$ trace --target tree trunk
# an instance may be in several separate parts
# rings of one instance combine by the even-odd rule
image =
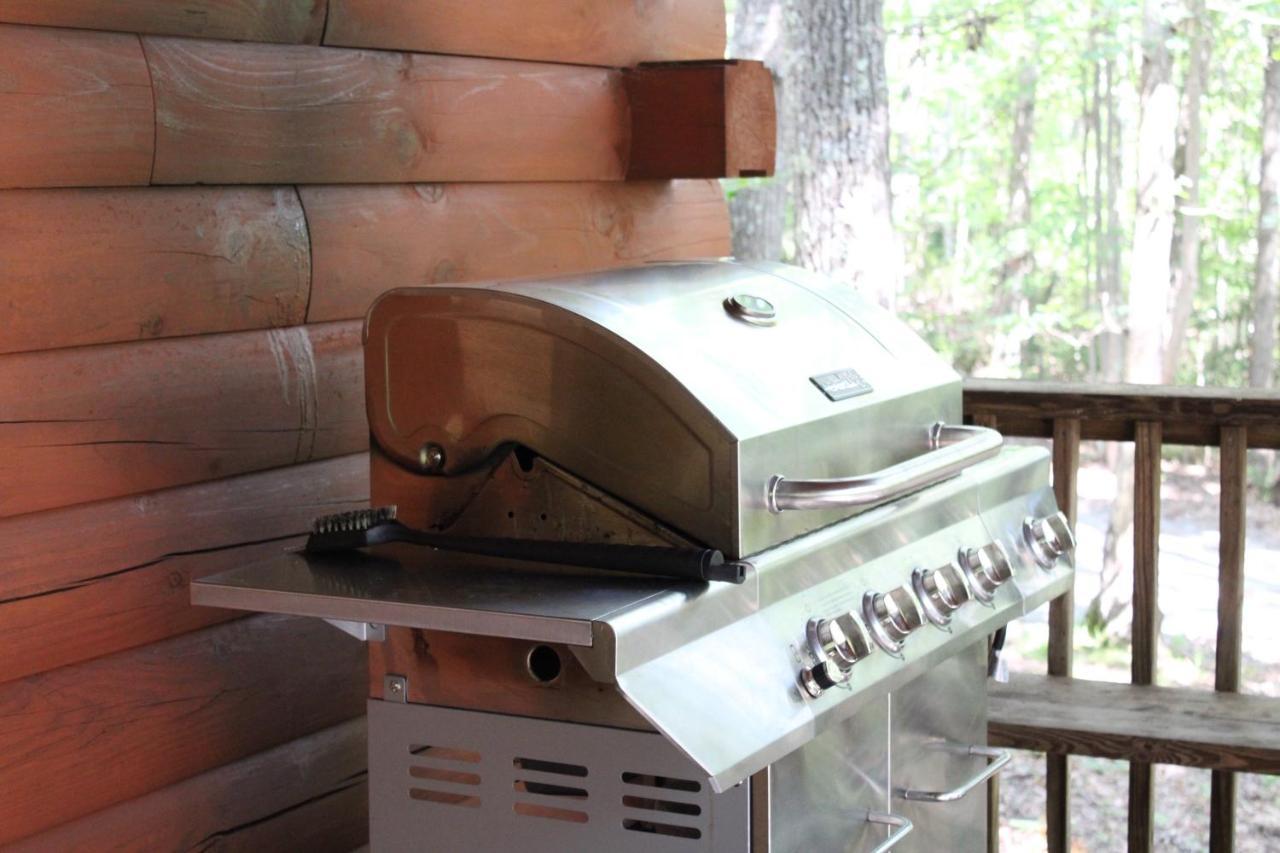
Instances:
[[[1121,235],[1119,219],[1118,194],[1122,178],[1122,135],[1114,85],[1117,75],[1116,60],[1109,56],[1104,66],[1106,121],[1106,203],[1105,259],[1099,258],[1101,276],[1099,294],[1103,330],[1100,337],[1102,379],[1107,382],[1118,382],[1122,380],[1124,367],[1124,333],[1119,311],[1121,300]]]
[[[1280,243],[1277,239],[1280,226],[1280,57],[1280,32],[1272,31],[1267,34],[1268,60],[1266,65],[1262,123],[1262,154],[1259,192],[1260,204],[1258,235],[1258,249],[1253,296],[1253,315],[1254,327],[1249,366],[1249,384],[1254,387],[1267,388],[1273,384],[1276,332],[1277,290],[1280,279]]]
[[[1172,78],[1172,64],[1168,43],[1173,34],[1169,0],[1145,0],[1137,172],[1137,205],[1129,291],[1128,342],[1125,377],[1128,382],[1159,383],[1162,379],[1164,332],[1171,278],[1170,268],[1176,186],[1173,165],[1179,102]]]
[[[1182,351],[1195,295],[1199,289],[1200,239],[1201,222],[1199,189],[1200,177],[1201,133],[1200,101],[1204,85],[1208,43],[1204,22],[1204,0],[1190,0],[1188,22],[1190,28],[1189,53],[1183,96],[1183,117],[1182,173],[1185,192],[1181,204],[1181,226],[1178,244],[1178,264],[1174,277],[1174,299],[1163,363],[1162,381],[1172,385],[1176,380],[1179,359]]]
[[[999,375],[1022,375],[1023,351],[1028,338],[1028,324],[1031,301],[1026,289],[1026,279],[1033,263],[1029,232],[1031,217],[1030,159],[1032,149],[1038,70],[1036,62],[1037,46],[1033,43],[1028,46],[1019,63],[1011,136],[1011,159],[1006,210],[1004,245],[1005,258],[1001,271],[1001,279],[993,310],[997,316],[1017,315],[1019,319],[1002,338],[993,345],[992,361]]]
[[[1146,0],[1144,7],[1144,29],[1138,140],[1137,203],[1129,292],[1128,339],[1124,378],[1131,383],[1159,383],[1162,378],[1164,333],[1170,284],[1175,193],[1174,162],[1179,101],[1172,80],[1172,63],[1167,41],[1173,36],[1170,0]],[[1086,619],[1091,631],[1098,631],[1128,607],[1129,589],[1112,587],[1121,574],[1118,543],[1133,523],[1133,448],[1126,445],[1118,456],[1117,496],[1112,505],[1105,539],[1100,590],[1088,607]]]
[[[784,74],[787,96],[782,119],[793,143],[791,171],[795,212],[796,261],[805,266],[857,287],[866,297],[892,308],[902,275],[901,252],[892,226],[889,162],[889,118],[881,0],[786,0],[787,65]]]
[[[787,135],[780,135],[774,177],[751,182],[733,192],[729,199],[734,253],[739,259],[774,261],[782,259],[784,226],[788,199],[786,169],[789,157],[785,144]],[[781,115],[785,101],[784,83],[781,74],[785,60],[784,15],[783,0],[737,0],[730,55],[736,58],[763,60],[773,73],[777,106]]]

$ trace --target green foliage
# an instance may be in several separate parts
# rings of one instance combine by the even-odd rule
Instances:
[[[890,0],[885,4],[895,222],[902,236],[907,269],[901,310],[923,335],[966,372],[1083,380],[1100,375],[1098,337],[1103,317],[1097,283],[1100,250],[1118,253],[1121,291],[1127,286],[1126,260],[1133,233],[1142,11],[1140,0],[961,2],[957,0]],[[1257,193],[1263,73],[1267,44],[1260,24],[1247,16],[1212,10],[1203,21],[1209,40],[1208,78],[1202,100],[1201,277],[1177,379],[1188,384],[1240,385],[1246,376],[1249,306],[1256,250]],[[1017,234],[1008,221],[1015,108],[1022,85],[1018,71],[1025,60],[1037,69],[1029,179],[1032,190],[1030,222],[1024,234]],[[1112,70],[1110,90],[1119,124],[1115,230],[1107,234],[1106,198],[1096,199],[1097,129],[1090,122],[1091,103],[1106,101],[1108,63]],[[1026,241],[1031,258],[1017,292],[1003,271],[1017,239]],[[1186,20],[1170,42],[1179,88],[1187,60]],[[1001,361],[995,351],[1001,341],[1014,341],[1018,359]]]

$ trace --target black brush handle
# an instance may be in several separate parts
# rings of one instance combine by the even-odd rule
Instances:
[[[745,580],[746,563],[726,560],[720,551],[713,549],[687,549],[666,547],[578,543],[544,540],[468,537],[415,530],[397,522],[388,522],[367,530],[367,545],[391,542],[409,542],[449,551],[525,561],[567,565],[613,571],[704,581],[716,581],[740,584]]]

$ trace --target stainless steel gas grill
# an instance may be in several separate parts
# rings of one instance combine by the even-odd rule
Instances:
[[[386,295],[370,310],[364,342],[374,505],[392,505],[414,541],[336,553],[298,553],[198,581],[192,599],[200,604],[322,617],[370,641],[375,696],[369,703],[371,838],[374,851],[844,851],[985,850],[985,782],[1009,759],[985,745],[988,637],[1004,624],[1069,589],[1073,538],[1048,486],[1048,453],[1034,447],[1004,447],[994,430],[963,425],[959,377],[903,325],[843,287],[793,267],[717,262],[664,265],[583,277],[401,290]],[[582,568],[582,553],[599,554],[599,565],[635,570],[633,555],[656,554],[653,572],[697,552],[741,573],[740,584]]]

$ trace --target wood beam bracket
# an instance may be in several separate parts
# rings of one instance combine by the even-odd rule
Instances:
[[[631,113],[631,132],[627,179],[665,179],[679,177],[766,177],[774,174],[776,149],[776,108],[772,75],[762,62],[747,60],[716,60],[708,61],[644,64],[623,72]]]

